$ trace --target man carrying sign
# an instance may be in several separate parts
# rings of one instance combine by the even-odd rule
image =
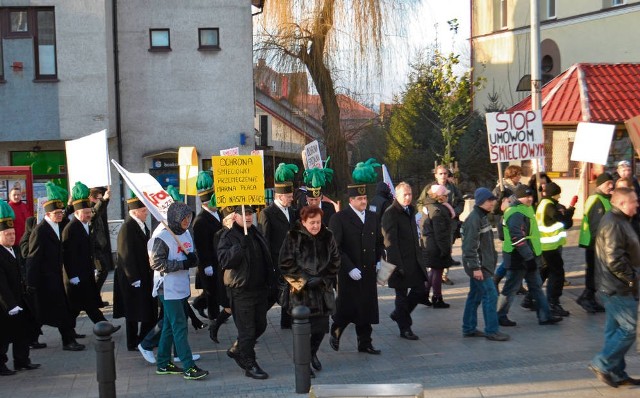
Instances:
[[[234,319],[238,332],[237,340],[227,352],[228,356],[234,359],[240,368],[245,370],[245,376],[257,379],[266,379],[270,376],[263,371],[257,363],[254,349],[257,339],[265,332],[267,325],[266,315],[269,308],[269,291],[274,279],[274,267],[266,239],[252,223],[252,217],[255,210],[250,206],[236,206],[235,210],[234,223],[229,230],[224,231],[220,238],[217,250],[217,256],[224,273],[224,284],[228,289],[230,302]]]

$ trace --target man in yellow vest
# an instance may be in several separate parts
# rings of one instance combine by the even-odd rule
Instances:
[[[586,264],[585,281],[585,288],[582,294],[576,301],[585,311],[589,313],[604,312],[604,308],[596,301],[595,294],[596,290],[594,276],[595,252],[594,248],[596,232],[601,220],[605,213],[611,209],[610,199],[613,188],[613,177],[608,173],[604,173],[596,178],[596,193],[590,196],[585,203],[579,241],[579,246],[585,248],[585,260]]]
[[[539,325],[550,325],[559,322],[563,318],[554,316],[550,312],[548,301],[541,288],[542,283],[538,269],[541,262],[542,247],[540,239],[540,235],[531,205],[533,201],[533,192],[528,186],[520,185],[513,190],[516,199],[504,213],[503,226],[504,235],[503,250],[503,257],[507,268],[506,282],[499,297],[498,306],[498,318],[500,326],[507,327],[516,326],[516,323],[507,317],[509,309],[522,283],[523,277],[526,281],[530,292],[537,303],[537,316]]]
[[[546,292],[551,312],[554,316],[561,316],[565,317],[571,314],[560,305],[559,299],[563,291],[565,275],[561,249],[566,242],[567,230],[573,226],[574,207],[566,208],[558,202],[561,194],[561,188],[555,183],[551,182],[546,185],[545,193],[536,210],[536,219],[540,233],[542,252],[542,258],[545,265],[541,271],[542,282],[547,279]]]

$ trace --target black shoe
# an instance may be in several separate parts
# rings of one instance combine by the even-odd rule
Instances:
[[[70,344],[63,345],[62,349],[66,351],[81,351],[85,349],[85,345],[74,342],[76,341],[69,343]]]
[[[309,369],[310,374],[310,378],[315,379],[313,378],[317,378],[316,377],[315,373],[311,367]]]
[[[535,300],[530,299],[527,297],[525,297],[521,303],[521,307],[527,309],[528,309],[531,311],[536,311],[537,309],[537,304],[535,301]]]
[[[560,304],[551,304],[550,307],[551,314],[554,316],[561,317],[565,317],[570,316],[570,312],[565,310]]]
[[[311,366],[315,369],[319,371],[323,370],[322,369],[322,365],[317,356],[317,354],[312,354],[311,359]]]
[[[640,379],[637,379],[629,377],[625,379],[624,379],[617,383],[618,386],[633,386],[640,385]]]
[[[6,376],[15,375],[17,372],[6,367],[6,365],[2,364],[0,364],[0,376]]]
[[[107,301],[102,301],[100,307],[101,308],[103,308],[108,306],[111,304]]]
[[[374,355],[379,355],[381,354],[381,350],[376,349],[371,345],[370,345],[367,347],[358,348],[358,351],[364,353],[366,353]]]
[[[452,266],[457,266],[461,265],[461,262],[457,260],[453,260],[451,263]]]
[[[218,333],[220,326],[232,315],[225,311],[221,311],[213,322],[209,327],[209,333],[210,339],[216,343],[219,343],[218,337]]]
[[[429,307],[433,305],[431,301],[427,295],[425,295],[425,299],[418,303]]]
[[[411,329],[408,329],[401,332],[400,333],[400,337],[409,340],[419,340],[419,337],[413,333]]]
[[[40,364],[32,363],[28,363],[30,364],[22,365],[14,365],[14,369],[17,371],[24,370],[34,370],[40,368],[41,366]]]
[[[339,338],[336,337],[332,334],[331,333],[329,340],[330,347],[335,351],[339,351]]]
[[[433,308],[442,309],[449,308],[450,306],[450,304],[444,302],[442,297],[438,297],[436,298],[432,298]]]
[[[194,365],[190,368],[184,371],[183,376],[184,379],[191,380],[196,380],[201,379],[205,377],[209,374],[209,372],[198,367]]]
[[[193,327],[196,331],[199,330],[206,328],[207,325],[204,323],[198,320],[196,321],[192,321],[192,325]]]
[[[518,295],[526,295],[528,294],[528,290],[523,286],[520,286],[519,290],[517,292]]]
[[[74,331],[74,335],[73,337],[77,339],[80,338],[86,338],[86,334],[79,334],[75,332]]]
[[[446,285],[454,285],[454,283],[450,278],[446,277],[447,278],[442,278],[442,283]]]
[[[576,301],[576,303],[582,307],[587,313],[591,313],[594,314],[599,311],[593,306],[593,302],[585,297],[581,296]]]
[[[30,343],[29,346],[30,349],[42,349],[47,347],[47,344],[45,343],[41,343],[37,341]]]
[[[183,374],[185,370],[181,368],[170,362],[164,367],[158,367],[156,370],[156,374],[162,375],[175,374]]]
[[[618,387],[618,383],[616,383],[608,373],[603,372],[592,365],[589,365],[587,368],[593,372],[597,379],[611,387],[616,388]]]
[[[563,318],[561,317],[551,316],[550,318],[544,321],[539,321],[539,325],[550,325],[555,324],[563,320]]]
[[[514,327],[518,324],[516,322],[511,320],[506,317],[502,318],[499,318],[499,325],[505,327]]]
[[[245,370],[245,376],[250,377],[256,379],[266,379],[269,377],[267,373],[263,371],[255,361],[251,364],[251,366],[246,369]]]
[[[397,317],[395,311],[393,312],[389,315],[390,319],[394,321],[394,322],[398,322]]]
[[[485,333],[481,331],[477,330],[475,330],[475,331],[467,333],[463,333],[463,337],[469,337],[467,338],[474,337],[486,337]]]
[[[250,367],[250,363],[244,360],[244,358],[236,351],[235,350],[236,345],[233,346],[233,347],[227,350],[227,356],[233,359],[236,363],[241,369],[246,370]]]

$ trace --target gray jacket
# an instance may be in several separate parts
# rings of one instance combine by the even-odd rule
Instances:
[[[484,278],[489,277],[494,274],[497,262],[497,254],[494,244],[494,235],[490,224],[487,217],[488,212],[478,206],[474,206],[473,210],[466,219],[462,227],[462,243],[463,265],[466,273],[472,278],[474,270],[482,269]]]

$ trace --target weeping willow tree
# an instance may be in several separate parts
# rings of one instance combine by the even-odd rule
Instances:
[[[336,95],[338,91],[337,82],[363,78],[366,85],[370,80],[380,79],[382,75],[384,45],[383,38],[393,37],[403,26],[400,21],[418,1],[412,0],[275,0],[266,2],[263,13],[258,20],[256,47],[259,56],[267,59],[278,71],[291,73],[307,71],[320,98],[324,115],[322,121],[324,143],[336,174],[337,188],[342,190],[350,180],[347,151],[347,140],[341,130],[340,111]]]

